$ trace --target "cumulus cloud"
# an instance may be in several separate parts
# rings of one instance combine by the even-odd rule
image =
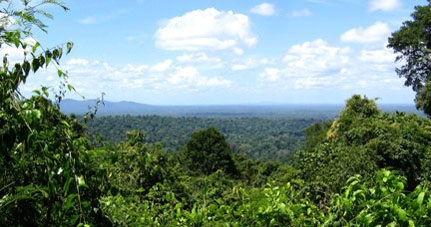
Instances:
[[[349,30],[342,34],[340,38],[342,42],[355,42],[362,43],[373,42],[377,42],[385,40],[391,32],[389,27],[386,23],[380,22],[376,22],[368,27],[364,28],[363,27],[355,28]]]
[[[347,48],[342,48],[330,46],[327,42],[321,39],[317,39],[317,40],[300,44],[295,45],[290,48],[287,55],[283,59],[289,69],[306,72],[314,71],[314,72],[323,74],[329,71],[333,71],[339,69],[341,65],[348,63],[349,59],[348,51],[351,49]]]
[[[333,85],[340,81],[339,79],[336,79],[328,77],[318,77],[308,76],[303,78],[302,78],[299,80],[295,80],[294,83],[294,89],[298,90],[305,89],[310,89],[319,87],[323,87]]]
[[[357,92],[373,94],[379,89],[383,87],[390,89],[402,89],[402,81],[394,75],[394,61],[395,57],[391,50],[383,46],[381,48],[369,49],[351,49],[347,47],[334,46],[321,39],[314,41],[293,45],[283,59],[286,67],[278,67],[279,71],[274,70],[272,74],[266,68],[260,75],[261,82],[288,89],[318,91],[318,89],[332,90],[342,92],[349,94]]]
[[[171,73],[167,79],[167,82],[172,85],[177,89],[196,89],[214,87],[228,87],[231,85],[231,81],[223,79],[216,77],[209,77],[201,76],[198,70],[194,67],[190,66],[184,67],[178,67]]]
[[[195,52],[197,53],[184,54],[176,57],[176,60],[181,63],[208,63],[215,64],[217,65],[222,64],[222,60],[218,57],[212,57],[208,56],[208,54],[204,52]]]
[[[244,54],[244,50],[240,48],[233,48],[234,53],[239,56],[243,55]]]
[[[389,64],[394,62],[396,57],[392,50],[385,47],[384,48],[375,50],[362,50],[358,60],[360,60],[364,62],[371,63],[379,63],[379,64],[383,63],[387,63]]]
[[[161,92],[169,94],[186,91],[196,92],[211,88],[223,88],[231,86],[232,81],[218,76],[203,76],[197,67],[178,65],[170,58],[152,65],[136,65],[132,64],[120,65],[113,65],[106,62],[81,58],[73,58],[62,64],[61,68],[69,73],[69,82],[77,89],[78,93],[88,97],[98,97],[101,92],[105,92],[109,95],[121,97],[133,96],[133,94],[152,93],[157,93]],[[48,70],[41,71],[41,74],[48,74],[37,77],[32,77],[27,82],[25,90],[28,93],[37,88],[42,84],[54,88],[58,86],[59,81],[55,80],[56,76],[56,71],[52,66]]]
[[[171,67],[173,62],[171,61],[173,60],[168,59],[164,61],[156,64],[150,68],[150,71],[157,72],[163,72],[167,70]]]
[[[170,50],[198,51],[209,50],[220,50],[237,48],[242,46],[249,47],[254,46],[257,42],[257,38],[251,32],[249,19],[246,15],[235,13],[231,11],[220,11],[213,8],[209,8],[204,10],[197,10],[189,12],[181,16],[169,19],[166,23],[157,30],[155,34],[156,46],[163,49]]]
[[[271,16],[275,14],[275,8],[273,4],[267,3],[263,3],[255,6],[250,10],[252,13],[264,16]]]
[[[390,11],[398,9],[401,5],[401,0],[370,0],[369,5],[369,11],[373,12],[376,11],[380,10],[383,11]]]
[[[260,77],[265,79],[271,82],[272,82],[276,81],[280,79],[280,69],[272,67],[266,67],[263,72],[259,74]]]
[[[250,58],[249,58],[242,60],[233,62],[231,66],[231,70],[236,71],[240,71],[252,69],[256,68],[262,65],[268,64],[269,62],[270,61],[266,58],[258,59]]]
[[[316,40],[302,43],[291,46],[286,54],[283,58],[280,67],[266,67],[259,75],[259,80],[262,84],[267,83],[282,87],[285,89],[309,89],[329,87],[338,85],[344,81],[348,73],[346,70],[350,65],[350,49],[332,46],[322,39],[318,39]]]
[[[16,46],[12,45],[13,46],[6,44],[1,45],[0,52],[0,56],[6,56],[6,54],[10,65],[12,65],[16,63],[21,63],[25,58],[25,52],[30,52],[32,46],[34,46],[37,42],[34,38],[30,37],[26,37],[28,38],[23,39],[23,42],[28,44],[27,48],[23,49],[22,47],[17,48]]]

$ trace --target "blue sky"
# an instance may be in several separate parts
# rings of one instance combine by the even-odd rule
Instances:
[[[255,104],[264,103],[285,104],[294,103],[309,104],[342,103],[353,94],[362,94],[372,98],[379,98],[381,103],[413,103],[414,94],[395,73],[395,55],[387,47],[387,37],[401,26],[402,22],[409,19],[415,5],[424,5],[427,1],[375,0],[314,0],[234,1],[220,0],[216,1],[198,0],[169,1],[163,0],[77,0],[64,1],[71,11],[66,12],[53,8],[45,9],[55,15],[53,20],[48,21],[48,34],[36,31],[35,38],[48,48],[68,41],[74,42],[74,47],[70,55],[62,59],[61,68],[69,72],[69,82],[87,99],[98,98],[104,91],[106,100],[117,101],[125,100],[151,104],[172,105]],[[54,69],[49,68],[34,76],[22,89],[25,95],[42,84],[57,87],[59,83]],[[67,98],[78,98],[77,94],[69,93]]]

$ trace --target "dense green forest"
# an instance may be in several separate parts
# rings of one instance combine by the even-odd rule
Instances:
[[[31,45],[23,41],[31,32],[32,26],[47,29],[38,17],[51,16],[25,0],[21,11],[13,10],[11,6],[1,12],[10,16],[17,22],[15,27],[2,27],[0,34],[2,45],[21,47],[25,54],[22,62],[13,64],[4,56],[0,72],[0,226],[431,226],[431,119],[401,112],[385,113],[378,108],[374,100],[356,94],[348,99],[342,112],[333,120],[314,124],[303,131],[305,138],[303,145],[291,155],[289,163],[255,160],[232,150],[230,135],[246,135],[247,127],[238,124],[236,130],[227,118],[217,126],[215,122],[188,135],[183,147],[176,152],[163,148],[163,138],[148,136],[158,132],[149,130],[145,132],[130,126],[123,139],[112,143],[95,142],[79,118],[63,114],[58,106],[66,92],[74,92],[73,86],[67,83],[68,75],[60,69],[60,59],[74,48],[70,43],[49,49],[38,43]],[[61,91],[50,96],[46,87],[36,90],[31,98],[24,98],[18,88],[27,78],[48,65],[55,65],[59,77],[63,79]],[[414,31],[430,31],[422,27],[431,25],[431,2],[425,6],[416,7],[415,21],[424,18],[429,22],[416,25]],[[286,132],[289,137],[302,134],[300,129],[311,122],[282,121],[274,130],[276,136],[285,127],[294,126],[295,130]],[[426,112],[430,101],[418,84],[417,106]],[[54,0],[37,4],[43,9],[55,5],[67,10],[66,6]],[[172,118],[153,117],[137,117],[136,120],[159,119],[175,122]],[[274,126],[274,122],[260,121],[261,128]],[[90,113],[84,118],[90,123],[94,113]],[[240,118],[243,125],[254,119]],[[202,119],[204,123],[218,120]],[[424,53],[431,53],[429,45]],[[429,85],[429,77],[425,86]]]
[[[190,138],[193,132],[205,128],[214,127],[224,134],[231,147],[232,153],[241,153],[248,157],[265,161],[270,160],[287,161],[295,151],[296,151],[304,144],[305,140],[304,130],[311,125],[324,120],[310,118],[306,119],[287,117],[182,117],[155,116],[136,116],[127,115],[123,116],[113,116],[97,117],[87,122],[88,131],[90,135],[98,135],[97,141],[107,141],[113,144],[117,143],[124,139],[127,131],[135,129],[139,130],[145,133],[145,141],[149,143],[160,143],[165,151],[171,153],[180,151],[185,145]]]

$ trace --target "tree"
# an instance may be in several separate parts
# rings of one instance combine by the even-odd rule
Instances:
[[[60,7],[65,10],[69,9],[57,0],[38,1],[24,0],[20,1],[2,0],[8,7],[0,9],[0,48],[13,47],[22,52],[22,61],[16,63],[10,61],[6,52],[0,67],[0,226],[74,226],[86,223],[100,224],[105,226],[109,224],[99,209],[98,200],[99,193],[91,182],[86,182],[90,177],[89,171],[93,167],[84,165],[87,157],[86,151],[92,147],[82,127],[76,120],[61,113],[56,105],[49,100],[48,88],[44,87],[36,91],[32,97],[26,98],[20,94],[19,87],[26,82],[27,77],[50,65],[55,65],[60,78],[66,79],[68,75],[59,69],[59,62],[64,53],[69,53],[73,45],[71,42],[50,49],[46,49],[32,37],[32,27],[37,27],[46,32],[46,25],[38,18],[53,17],[45,11],[51,5]],[[73,90],[72,86],[63,81],[64,89],[54,96],[59,103],[67,90]]]
[[[236,170],[235,165],[232,158],[229,144],[225,140],[224,135],[219,132],[218,130],[213,127],[207,129],[198,131],[194,133],[191,138],[186,145],[184,153],[186,159],[191,170],[203,173],[208,175],[220,169],[224,170],[228,174],[235,174]]]
[[[405,85],[407,86],[411,86],[416,93],[415,103],[417,108],[423,110],[431,118],[431,0],[428,0],[428,5],[415,7],[415,12],[411,15],[413,19],[404,22],[400,29],[392,34],[388,41],[389,41],[388,47],[392,48],[396,54],[400,54],[396,59],[396,61],[404,60],[405,64],[399,68],[395,69],[398,75],[406,78]]]

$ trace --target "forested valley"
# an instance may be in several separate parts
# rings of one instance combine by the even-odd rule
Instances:
[[[0,70],[0,226],[431,226],[431,120],[429,116],[429,86],[431,80],[427,79],[423,89],[418,85],[417,105],[428,117],[400,112],[388,113],[380,110],[374,100],[361,95],[352,95],[336,118],[323,121],[319,119],[200,118],[188,117],[178,118],[154,116],[121,116],[99,117],[93,111],[84,116],[65,115],[58,106],[67,92],[74,92],[75,88],[67,82],[68,74],[61,70],[60,59],[73,49],[73,43],[69,42],[54,48],[45,48],[38,43],[29,45],[23,39],[31,33],[29,25],[46,28],[37,16],[48,16],[25,2],[26,7],[21,12],[4,10],[4,14],[14,16],[18,28],[0,30],[1,44],[19,47],[26,53],[22,62],[12,64],[5,54]],[[35,91],[32,97],[26,98],[21,95],[19,87],[27,78],[49,66],[55,66],[62,83],[60,92],[50,95],[47,86]],[[427,23],[419,23],[430,27],[431,4],[424,6],[418,6],[415,13],[425,16]],[[67,10],[66,6],[56,1],[43,1],[40,6],[46,7],[53,5]],[[426,46],[424,63],[429,58],[430,46]],[[399,47],[394,37],[391,45]]]
[[[305,137],[304,130],[312,124],[325,121],[322,119],[315,119],[311,118],[303,119],[299,117],[236,117],[190,117],[148,116],[137,116],[126,115],[122,116],[111,116],[97,117],[91,120],[87,121],[89,135],[93,135],[93,141],[97,141],[102,145],[104,141],[112,144],[116,144],[125,138],[127,130],[139,130],[144,134],[145,142],[153,144],[160,143],[164,150],[170,153],[175,153],[180,151],[191,137],[193,132],[207,128],[214,127],[224,135],[232,153],[239,153],[256,160],[267,161],[279,161],[286,162],[290,159],[292,154],[300,148],[305,143]]]

